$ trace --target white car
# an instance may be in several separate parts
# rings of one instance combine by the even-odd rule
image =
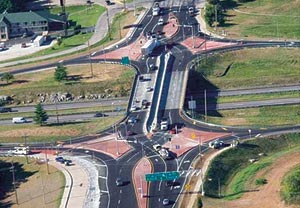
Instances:
[[[130,109],[130,111],[136,111],[137,110],[137,106],[133,105],[132,105]]]
[[[163,25],[164,23],[164,21],[162,17],[160,17],[158,21],[157,25]]]

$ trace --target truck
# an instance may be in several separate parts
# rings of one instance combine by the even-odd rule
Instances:
[[[14,124],[21,123],[25,123],[28,121],[23,117],[15,117],[13,118],[12,119],[12,123],[16,123]]]
[[[152,10],[152,15],[154,16],[158,16],[160,12],[160,7],[154,7]]]
[[[162,119],[160,125],[160,129],[164,131],[168,130],[168,120],[166,119]]]
[[[34,39],[33,43],[34,47],[40,47],[46,39],[46,36],[38,36]]]
[[[141,49],[142,54],[147,56],[151,54],[155,47],[159,46],[160,44],[161,43],[157,40],[155,39],[151,39],[149,40],[145,43],[146,44],[142,46]]]
[[[14,147],[14,149],[8,152],[16,155],[26,155],[30,153],[30,149],[29,146],[22,146],[18,147]]]

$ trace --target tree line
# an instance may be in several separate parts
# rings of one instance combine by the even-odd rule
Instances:
[[[31,1],[34,1],[32,0],[0,0],[0,13],[4,13],[2,12],[6,11],[10,13],[14,12],[18,12],[25,11],[26,7],[26,4]]]

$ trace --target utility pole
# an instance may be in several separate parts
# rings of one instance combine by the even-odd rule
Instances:
[[[18,197],[16,187],[15,175],[15,171],[13,162],[10,163],[12,164],[11,169],[13,181],[14,190],[16,199],[16,204],[20,204],[18,202]]]
[[[57,124],[59,124],[59,118],[57,105],[58,95],[56,92],[54,99],[56,114]]]
[[[110,25],[109,19],[108,8],[106,12],[107,20],[107,24],[108,30],[109,40],[111,40],[111,36]]]
[[[47,174],[49,174],[49,167],[47,153],[47,149],[45,149],[45,143],[44,143],[45,157],[46,162]]]
[[[207,101],[206,90],[205,88],[204,93],[205,107],[205,122],[207,122]]]
[[[89,39],[87,42],[88,44],[89,58],[90,65],[91,77],[92,79],[94,77],[93,70],[92,62],[91,57],[90,46]]]
[[[119,38],[121,41],[122,37],[121,30],[120,22],[120,18],[118,19],[119,33]]]
[[[27,136],[25,133],[24,138],[24,145],[27,150]],[[26,162],[26,164],[30,163],[28,161],[28,156],[29,155],[25,154]],[[28,149],[28,151],[29,151],[29,150]]]

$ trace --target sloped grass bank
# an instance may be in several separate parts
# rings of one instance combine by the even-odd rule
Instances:
[[[248,184],[249,180],[253,182],[256,173],[272,164],[275,159],[287,153],[300,150],[300,133],[295,133],[274,137],[262,138],[246,141],[242,143],[236,148],[229,149],[215,158],[212,162],[205,177],[204,189],[206,190],[206,195],[213,197],[221,197],[225,199],[235,199],[241,197],[243,193],[254,190],[247,187],[253,187],[253,184]],[[258,162],[250,164],[249,159],[257,159]],[[264,153],[265,156],[259,156],[260,153]]]

